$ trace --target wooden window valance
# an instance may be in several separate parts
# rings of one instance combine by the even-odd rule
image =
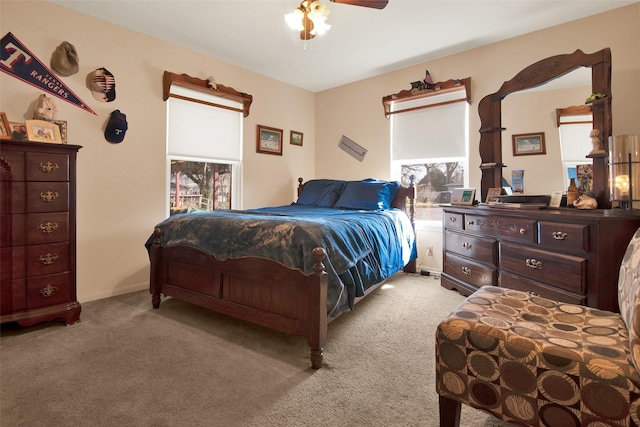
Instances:
[[[382,100],[385,116],[387,119],[391,115],[420,109],[433,107],[452,103],[465,101],[471,104],[470,87],[471,77],[463,79],[453,79],[443,82],[430,83],[416,82],[412,83],[412,89],[408,90],[403,90],[395,94],[384,96]],[[464,99],[452,100],[428,105],[418,106],[391,112],[391,106],[395,103],[419,99],[427,97],[439,95],[449,92],[461,90],[464,87],[465,95]]]
[[[586,105],[572,106],[561,109],[556,109],[557,127],[563,124],[576,124],[593,123],[593,120],[587,122],[585,121],[561,121],[561,117],[574,116],[584,116],[592,114],[592,107],[588,104],[584,104]]]
[[[215,88],[210,86],[209,81],[189,76],[185,74],[177,74],[165,71],[163,77],[163,100],[167,100],[170,97],[174,97],[230,110],[242,112],[244,117],[248,116],[253,97],[248,94],[236,91],[235,89],[216,83]],[[170,89],[171,85],[175,85],[208,94],[236,101],[242,103],[243,109],[238,109],[223,105],[211,103],[170,93]]]

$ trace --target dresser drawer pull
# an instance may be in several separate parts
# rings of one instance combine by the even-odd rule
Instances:
[[[465,243],[462,243],[462,247],[465,249],[470,250],[472,248],[472,244],[467,242],[463,242]]]
[[[468,221],[467,224],[470,225],[474,225],[474,221]]]
[[[470,276],[472,275],[472,271],[471,268],[464,266],[460,268],[464,274],[468,276]]]
[[[40,289],[40,294],[44,297],[49,297],[55,294],[58,290],[58,288],[49,284],[44,288]]]
[[[451,217],[450,216],[449,221],[453,223],[457,222],[457,218],[455,217]]]
[[[527,267],[534,269],[541,270],[543,266],[543,264],[542,262],[532,258],[528,258],[527,260],[526,258],[526,263]]]
[[[58,198],[59,197],[59,193],[54,191],[45,191],[47,192],[42,192],[41,191],[40,196],[42,200],[47,202],[51,202]]]
[[[519,232],[522,235],[526,235],[527,233],[527,229],[525,228],[521,228],[520,227]]]
[[[40,163],[40,169],[45,173],[51,173],[59,169],[59,165],[56,163],[47,162],[45,163]]]
[[[568,236],[567,237],[567,233],[557,231],[552,233],[553,239],[558,240],[566,240]]]
[[[58,223],[53,222],[48,222],[44,224],[40,224],[38,228],[44,233],[48,233],[49,234],[53,232],[59,227]]]
[[[42,255],[37,259],[44,265],[48,265],[52,264],[59,258],[57,254],[53,254],[47,253],[46,255]]]

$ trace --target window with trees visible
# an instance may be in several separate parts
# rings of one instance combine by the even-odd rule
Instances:
[[[416,189],[415,219],[420,220],[442,221],[442,210],[440,204],[450,202],[453,189],[468,186],[468,104],[465,90],[460,90],[394,103],[391,107],[391,168],[393,177],[400,180],[404,185],[408,185],[412,176]]]
[[[171,159],[170,191],[170,214],[183,213],[206,210],[231,209],[232,165],[225,164]]]

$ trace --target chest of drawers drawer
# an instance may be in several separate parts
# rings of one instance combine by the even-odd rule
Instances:
[[[533,243],[537,243],[536,221],[532,219],[527,219],[510,217],[496,216],[489,216],[465,214],[465,230],[481,234],[488,234],[500,237],[504,237],[520,241]]]
[[[69,213],[65,212],[59,212],[55,213],[49,213],[31,214],[27,215],[26,226],[26,239],[28,245],[46,243],[63,242],[69,240]]]
[[[456,230],[463,230],[464,226],[464,215],[462,214],[450,212],[445,212],[443,218],[444,225],[445,229]]]
[[[69,210],[69,184],[66,182],[27,182],[26,205],[27,212],[56,212]]]
[[[31,309],[56,304],[63,303],[69,300],[71,285],[71,275],[67,272],[63,273],[40,276],[27,279],[26,299],[26,308]]]
[[[49,182],[56,181],[69,181],[69,157],[67,154],[27,152],[26,154],[25,171],[26,181],[45,181]]]
[[[587,262],[585,258],[532,248],[506,242],[500,242],[499,254],[499,263],[500,269],[520,275],[527,278],[548,284],[577,293],[584,293],[586,289],[587,269]]]
[[[477,262],[472,261],[466,258],[447,252],[445,255],[444,273],[477,287],[488,285],[497,285],[497,270],[491,266]]]
[[[463,256],[477,260],[493,265],[497,265],[497,240],[482,238],[447,230],[445,234],[445,244],[447,250]]]
[[[590,250],[589,231],[589,225],[546,222],[539,221],[539,241],[541,245],[551,248],[565,250],[574,250],[587,252]]]

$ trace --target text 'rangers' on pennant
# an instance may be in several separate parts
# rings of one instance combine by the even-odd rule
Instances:
[[[1,39],[0,54],[0,69],[4,72],[17,78],[56,97],[79,107],[95,115],[98,115],[72,91],[46,66],[13,35],[10,31]]]

